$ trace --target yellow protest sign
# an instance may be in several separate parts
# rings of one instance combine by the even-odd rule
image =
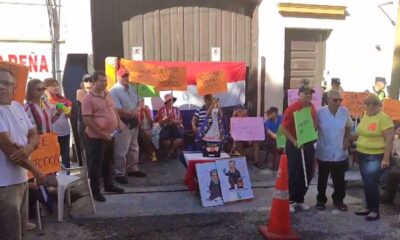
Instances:
[[[227,92],[227,82],[226,75],[224,71],[218,70],[219,71],[215,71],[199,73],[196,77],[196,79],[198,94],[201,95],[220,93]]]
[[[385,99],[383,102],[383,106],[382,111],[389,115],[392,119],[393,120],[400,120],[400,101],[398,101],[394,99]]]
[[[185,66],[161,67],[160,65],[157,69],[157,77],[156,77],[159,81],[157,85],[157,89],[160,91],[174,90],[183,91],[187,91],[186,68]]]
[[[118,64],[118,58],[116,57],[107,57],[105,60],[105,71],[107,78],[107,90],[109,90],[113,87],[116,82],[116,75]]]
[[[146,85],[157,86],[157,82],[158,82],[157,76],[158,72],[157,67],[155,64],[146,63],[138,61],[133,61],[125,59],[121,59],[120,62],[121,67],[123,67],[127,70],[129,71],[129,81],[131,82],[138,83]]]
[[[5,68],[10,70],[13,74],[15,78],[16,82],[16,89],[14,97],[14,100],[17,101],[22,104],[24,103],[25,96],[26,86],[29,70],[28,66],[27,66],[20,64],[9,62],[4,61],[0,61],[0,68]]]
[[[358,117],[362,116],[362,115],[365,110],[364,100],[369,94],[370,93],[350,92],[344,92],[342,93],[341,93],[343,100],[342,104],[349,109],[350,112],[353,117]]]
[[[39,145],[37,149],[31,154],[31,159],[38,168],[41,169],[44,174],[48,174],[58,172],[61,170],[60,163],[60,150],[58,142],[58,136],[54,133],[47,133],[39,136]],[[32,178],[33,176],[30,171],[27,177]]]

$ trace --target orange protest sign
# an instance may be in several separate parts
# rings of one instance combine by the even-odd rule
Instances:
[[[14,100],[17,101],[22,104],[24,103],[25,96],[26,86],[29,70],[30,69],[26,66],[21,64],[12,63],[10,62],[0,61],[0,68],[5,68],[10,70],[13,74],[16,80],[16,89],[15,93]]]
[[[160,91],[174,90],[181,91],[187,91],[186,68],[185,66],[165,67],[160,67],[160,65],[157,69],[157,77],[156,77],[159,81],[157,85],[157,89]]]
[[[362,116],[362,115],[365,110],[364,100],[369,94],[370,93],[350,92],[343,92],[342,94],[343,100],[342,104],[349,109],[350,112],[353,117],[358,117]]]
[[[60,150],[56,133],[47,133],[39,136],[39,145],[37,149],[31,154],[31,159],[38,168],[42,170],[43,173],[48,174],[58,172],[61,170],[60,165]],[[27,177],[32,178],[33,176],[30,171]]]
[[[400,101],[398,101],[394,99],[385,99],[383,102],[383,106],[382,111],[389,115],[392,119],[393,120],[400,120]]]
[[[224,71],[219,70],[217,71],[199,73],[196,78],[196,79],[198,94],[201,95],[220,93],[227,92],[227,82],[226,75]]]
[[[120,65],[129,71],[129,81],[131,82],[138,83],[146,85],[157,86],[157,82],[158,82],[157,76],[158,72],[157,67],[155,64],[146,63],[138,61],[133,61],[125,59],[121,59],[120,61]]]

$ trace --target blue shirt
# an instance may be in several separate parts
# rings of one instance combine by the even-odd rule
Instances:
[[[111,95],[115,103],[115,108],[118,109],[122,109],[130,111],[135,110],[138,108],[140,98],[137,94],[135,89],[130,85],[129,85],[128,89],[119,83],[116,83],[112,88],[110,91],[110,95]]]
[[[348,109],[342,106],[338,109],[335,115],[333,115],[327,106],[320,108],[317,112],[317,118],[319,129],[318,133],[318,137],[315,156],[318,159],[322,161],[336,162],[346,160],[348,156],[347,150],[343,150],[343,141],[346,127],[351,128],[352,124],[351,118]]]
[[[280,115],[278,115],[276,123],[274,120],[270,119],[269,118],[266,122],[265,120],[264,126],[266,130],[269,130],[276,134],[281,124],[282,120],[282,116]]]

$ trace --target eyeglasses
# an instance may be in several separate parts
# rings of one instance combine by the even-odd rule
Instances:
[[[381,103],[377,102],[365,102],[364,104],[367,106],[377,106]]]
[[[45,88],[37,88],[36,91],[40,91],[38,92],[44,91],[47,89]]]
[[[0,80],[0,85],[6,87],[14,86],[14,82],[7,81],[5,80]]]
[[[335,98],[337,99],[333,99],[331,100],[336,103],[340,103],[344,100],[341,98]]]

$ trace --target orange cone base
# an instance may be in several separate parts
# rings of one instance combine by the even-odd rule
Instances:
[[[259,229],[260,233],[264,236],[264,239],[273,240],[271,239],[278,240],[299,240],[301,239],[300,234],[296,231],[292,229],[290,229],[288,234],[282,235],[280,235],[268,232],[268,226],[260,226]]]

